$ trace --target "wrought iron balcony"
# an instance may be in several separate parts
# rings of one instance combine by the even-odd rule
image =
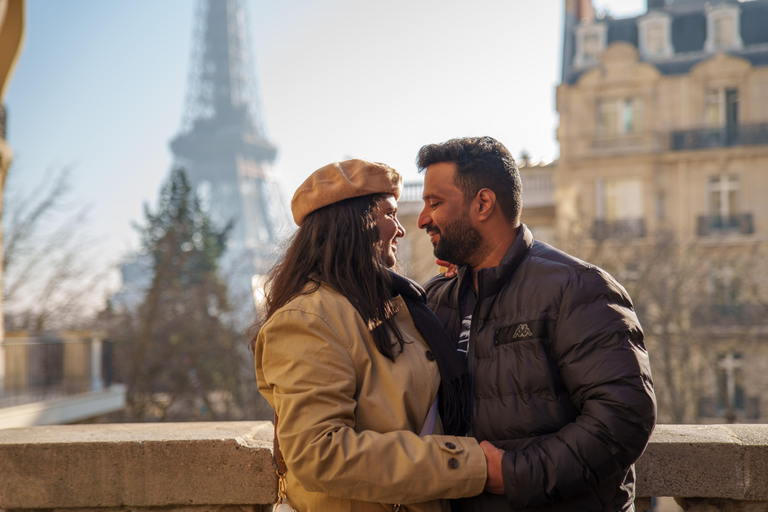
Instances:
[[[671,137],[672,150],[688,150],[736,146],[768,144],[768,123],[759,124],[741,125],[716,128],[708,128],[678,131],[672,132]]]
[[[722,304],[714,305],[710,304],[697,307],[693,309],[691,321],[696,325],[709,327],[714,326],[722,327],[747,326],[756,326],[765,325],[768,312],[768,308],[764,305],[752,304]]]
[[[650,131],[644,131],[621,134],[605,134],[597,133],[592,140],[591,153],[605,155],[635,153],[648,153],[666,149],[667,139],[666,134]]]
[[[742,393],[736,395],[734,404],[731,412],[722,397],[703,397],[699,399],[698,408],[699,417],[714,420],[722,420],[726,419],[729,413],[735,414],[736,418],[741,421],[752,421],[759,420],[760,416],[760,398],[755,396],[749,397],[745,397]]]
[[[637,219],[626,219],[609,221],[602,219],[594,220],[592,235],[595,240],[611,239],[618,239],[641,238],[646,237],[646,228],[645,219],[641,218]]]
[[[697,224],[697,236],[707,236],[721,234],[753,234],[754,230],[752,214],[745,214],[734,216],[699,216]]]

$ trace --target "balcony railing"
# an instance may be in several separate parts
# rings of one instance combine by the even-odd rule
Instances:
[[[706,236],[722,234],[753,234],[754,230],[752,213],[733,216],[699,216],[697,222],[697,236]]]
[[[723,400],[715,397],[706,397],[699,399],[698,413],[700,418],[704,419],[724,421],[722,420],[732,413],[735,419],[742,421],[754,421],[760,418],[760,397],[745,397],[742,395],[737,395],[732,412],[729,412],[728,407]]]
[[[411,182],[404,184],[403,189],[399,202],[422,202],[423,188],[424,186],[422,182]]]
[[[761,124],[741,125],[736,126],[715,128],[704,128],[671,132],[671,144],[673,150],[689,150],[735,146],[768,144],[768,123]]]
[[[650,131],[643,131],[620,134],[610,134],[596,133],[592,141],[591,152],[609,155],[631,153],[644,153],[653,152],[665,149],[666,139],[663,135],[658,132]]]
[[[727,305],[712,305],[700,306],[694,309],[692,313],[692,321],[699,326],[715,326],[726,327],[745,326],[743,327],[764,325],[768,316],[768,307],[763,305],[747,304],[731,304]]]
[[[0,380],[0,408],[45,401],[99,390],[110,386],[112,378],[112,343],[88,336],[78,337],[61,337],[55,334],[32,336],[16,335],[8,332],[4,341],[0,342],[0,363],[4,363],[4,371]]]
[[[140,510],[144,512],[178,510],[222,511],[229,510],[268,511],[276,500],[277,480],[272,452],[272,424],[268,422],[218,422],[214,423],[164,423],[62,426],[0,430],[0,509],[20,511],[64,509],[88,511]],[[768,510],[768,425],[658,425],[645,452],[636,464],[636,510],[644,512],[651,508],[651,497],[677,497],[687,512]]]
[[[628,219],[614,220],[610,221],[602,219],[595,220],[593,226],[592,235],[595,240],[614,239],[632,239],[646,237],[646,228],[645,219],[639,219]]]

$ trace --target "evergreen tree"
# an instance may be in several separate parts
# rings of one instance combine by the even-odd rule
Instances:
[[[255,385],[245,385],[253,382],[252,357],[247,349],[242,333],[237,332],[226,315],[231,311],[225,281],[218,276],[218,261],[224,251],[231,226],[218,227],[213,224],[194,193],[183,170],[179,169],[173,172],[161,191],[157,207],[154,211],[145,205],[145,224],[136,226],[141,233],[143,250],[151,256],[153,278],[142,303],[133,311],[105,314],[112,339],[116,341],[116,368],[121,369],[128,388],[128,410],[130,419],[141,420],[162,419],[230,419],[242,417],[243,409],[256,400]]]

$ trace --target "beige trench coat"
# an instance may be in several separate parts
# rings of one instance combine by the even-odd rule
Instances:
[[[403,300],[398,296],[399,310],[395,317],[406,341],[403,352],[392,362],[378,352],[361,317],[347,300],[328,286],[322,285],[317,291],[294,299],[271,317],[260,330],[255,348],[255,361],[259,390],[280,417],[277,434],[288,469],[287,492],[289,502],[298,512],[393,511],[393,504],[401,503],[408,512],[433,512],[447,510],[447,504],[438,499],[477,496],[483,489],[486,478],[486,463],[482,450],[474,438],[439,435],[418,436],[437,394],[440,378],[436,363],[414,325]]]

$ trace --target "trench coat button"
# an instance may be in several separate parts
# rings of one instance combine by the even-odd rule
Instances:
[[[456,469],[459,467],[459,463],[457,459],[455,458],[450,458],[448,461],[448,466],[452,469]]]
[[[425,354],[427,359],[430,361],[434,361],[435,359],[435,357],[431,350],[430,352],[428,349]]]
[[[445,445],[448,449],[454,449],[456,448],[455,444],[450,442],[446,442]]]

